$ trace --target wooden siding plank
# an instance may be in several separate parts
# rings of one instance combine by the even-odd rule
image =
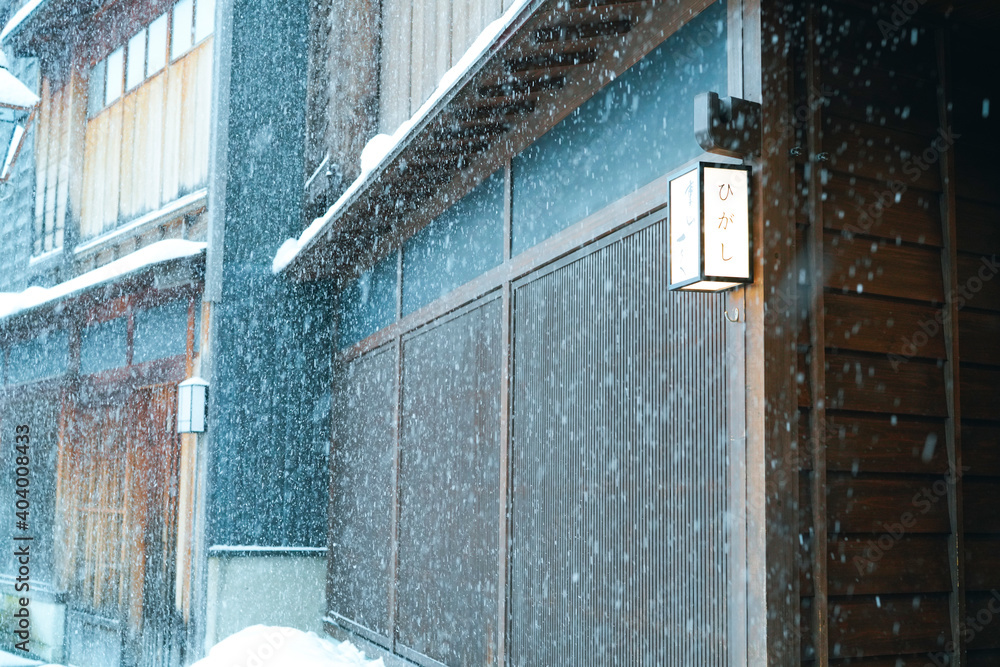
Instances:
[[[944,424],[939,420],[928,420],[903,417],[849,415],[828,414],[826,426],[828,470],[855,474],[874,473],[945,473],[948,469],[946,448],[944,444]]]
[[[58,178],[60,158],[61,137],[65,114],[64,95],[64,86],[57,91],[52,93],[49,109],[50,113],[50,123],[47,133],[47,141],[44,149],[46,153],[46,176],[44,192],[44,205],[42,241],[42,252],[53,250],[54,231],[56,220],[56,207],[58,187]]]
[[[166,68],[163,152],[162,197],[162,202],[168,202],[177,198],[180,191],[180,171],[181,113],[183,98],[183,64],[173,63]]]
[[[940,359],[945,357],[943,326],[943,311],[932,306],[879,298],[830,293],[826,295],[825,326],[827,334],[827,346],[835,349],[891,354],[907,359],[913,357]]]
[[[102,224],[102,229],[106,230],[115,227],[118,221],[121,178],[121,167],[123,144],[123,117],[124,101],[120,100],[110,107],[107,132],[102,143],[106,144],[105,162],[103,172],[104,189]]]
[[[200,47],[187,54],[180,64],[182,75],[180,146],[180,195],[191,191],[198,182],[197,177],[197,162],[196,129],[198,122],[197,114],[198,74],[199,63],[203,52]]]
[[[211,124],[212,84],[212,72],[213,62],[212,39],[207,39],[197,49],[197,69],[195,85],[196,89],[193,106],[195,115],[194,132],[194,147],[192,171],[192,189],[204,185],[207,181],[208,176]]]
[[[141,91],[129,92],[122,100],[121,172],[118,217],[121,220],[131,219],[136,213],[134,202],[135,198],[134,192],[141,187],[135,182],[140,173],[136,163],[137,146],[136,141],[136,127],[139,123],[138,110],[141,104]]]
[[[900,189],[911,187],[937,192],[941,190],[941,178],[937,163],[940,155],[936,148],[938,143],[944,144],[946,140],[939,136],[927,138],[863,122],[827,115],[824,119],[824,128],[830,160],[830,169],[844,174],[860,176],[887,184],[893,183]],[[933,151],[933,160],[925,161],[920,158],[927,151]]]
[[[944,303],[944,294],[940,265],[940,254],[936,250],[915,247],[890,245],[883,241],[875,242],[858,238],[850,241],[828,233],[824,245],[824,261],[828,271],[826,286],[845,293],[865,293],[938,303]]]
[[[52,231],[52,248],[60,248],[62,244],[62,236],[66,226],[71,174],[70,166],[72,157],[70,141],[72,135],[74,116],[73,111],[74,95],[74,83],[72,78],[63,85],[61,93],[61,106],[59,136],[58,146],[56,150],[58,163],[54,227]]]
[[[949,540],[947,535],[905,535],[905,527],[897,536],[885,531],[881,535],[848,536],[831,539],[828,552],[825,556],[829,572],[829,588],[831,596],[845,596],[896,593],[946,593],[951,591],[951,580],[949,574]]]
[[[947,501],[947,485],[940,476],[878,475],[856,477],[849,474],[829,472],[828,490],[829,524],[832,533],[868,533],[879,535],[887,533],[887,525],[903,521],[902,517],[908,514],[912,516],[912,525],[906,528],[907,534],[932,533],[948,534],[950,530]]]
[[[46,185],[48,173],[48,148],[50,128],[53,127],[51,81],[46,77],[42,77],[39,110],[39,122],[36,136],[35,159],[35,204],[33,254],[37,255],[43,253],[43,239],[46,193]]]
[[[157,210],[163,202],[161,198],[161,183],[163,175],[164,133],[164,94],[167,74],[161,73],[145,84],[148,93],[146,110],[143,166],[144,176],[143,195],[140,204],[143,211]]]
[[[837,657],[860,657],[909,653],[926,653],[939,651],[947,640],[946,629],[950,627],[948,597],[940,594],[914,595],[901,595],[861,596],[831,600],[830,647],[839,647],[839,656],[834,651],[830,652]]]
[[[833,171],[824,187],[823,222],[828,228],[840,230],[848,234],[867,234],[894,241],[900,241],[940,247],[942,243],[939,198],[938,194],[914,188],[909,188],[898,193],[889,187],[883,182],[848,176]]]
[[[408,0],[385,0],[382,4],[382,24],[384,28],[381,51],[382,55],[382,62],[380,94],[379,123],[380,131],[391,134],[405,120],[410,116],[409,60],[411,52],[411,36],[410,32],[411,4]]]
[[[828,354],[827,382],[827,402],[831,409],[944,417],[948,415],[942,370],[937,364],[915,359],[900,363],[881,356],[867,356],[843,353],[832,354]]]

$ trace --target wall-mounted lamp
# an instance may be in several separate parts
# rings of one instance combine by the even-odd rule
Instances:
[[[192,377],[178,384],[178,420],[177,429],[179,433],[200,433],[206,431],[207,397],[209,383],[200,377]]]
[[[6,56],[0,50],[0,184],[6,183],[12,173],[14,164],[17,158],[40,99],[10,72]]]
[[[693,169],[671,180],[669,184],[669,289],[691,291],[723,291],[753,281],[752,265],[750,166],[701,162]]]

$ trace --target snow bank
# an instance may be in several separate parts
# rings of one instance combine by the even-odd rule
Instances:
[[[256,625],[247,628],[227,638],[212,648],[208,656],[195,663],[191,667],[383,667],[382,659],[368,660],[351,642],[338,642],[320,638],[314,633],[283,627]]]
[[[354,195],[364,185],[371,175],[413,131],[425,118],[442,97],[462,78],[520,13],[530,0],[515,0],[502,16],[488,25],[456,64],[445,73],[432,94],[412,116],[401,124],[392,135],[380,134],[368,141],[361,154],[361,173],[324,215],[314,220],[306,230],[296,239],[289,238],[279,248],[272,263],[272,272],[278,273],[288,266],[314,237],[320,233]]]
[[[170,260],[196,255],[204,251],[207,243],[174,239],[157,242],[77,277],[49,288],[31,287],[19,293],[0,293],[0,319],[5,318],[31,308],[63,298],[73,293],[104,283],[109,282],[133,272]]]

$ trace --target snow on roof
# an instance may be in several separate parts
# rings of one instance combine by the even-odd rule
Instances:
[[[278,249],[272,263],[272,272],[278,273],[285,269],[319,233],[323,231],[359,190],[363,188],[380,166],[386,164],[396,149],[409,137],[436,105],[474,65],[503,31],[512,24],[530,0],[515,0],[502,16],[491,23],[484,29],[457,63],[445,73],[434,92],[408,120],[403,122],[392,135],[380,134],[368,141],[361,155],[361,173],[324,215],[314,220],[297,239],[288,238]]]
[[[361,651],[349,642],[338,642],[318,637],[315,633],[302,631],[286,627],[255,625],[234,634],[214,646],[206,657],[195,663],[191,667],[229,667],[237,665],[265,664],[269,667],[385,667],[382,659],[368,660]]]
[[[31,107],[37,104],[41,99],[35,94],[4,67],[0,67],[0,103],[21,107]]]
[[[23,22],[38,6],[42,4],[46,0],[31,0],[21,7],[9,20],[0,33],[0,43]]]
[[[0,320],[44,304],[54,302],[67,296],[101,284],[109,282],[145,268],[168,261],[199,254],[205,250],[207,243],[175,239],[157,242],[91,271],[49,288],[37,287],[30,287],[19,293],[0,293]]]

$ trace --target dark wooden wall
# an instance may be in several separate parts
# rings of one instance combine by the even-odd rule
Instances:
[[[997,491],[996,341],[992,335],[1000,328],[1000,282],[995,282],[999,198],[987,184],[996,173],[983,149],[991,136],[982,116],[983,82],[960,73],[981,67],[982,60],[962,53],[962,38],[936,15],[913,17],[897,29],[884,13],[842,4],[810,7],[803,39],[794,57],[797,89],[796,126],[802,151],[799,168],[799,390],[801,449],[801,642],[803,663],[822,665],[996,664],[1000,617],[974,631],[965,620],[988,608],[990,590],[996,586],[997,522],[989,504]]]

